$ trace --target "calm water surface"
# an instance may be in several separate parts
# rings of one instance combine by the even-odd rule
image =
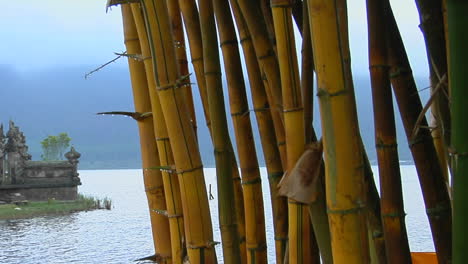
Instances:
[[[75,213],[67,215],[38,217],[36,218],[4,221],[0,220],[0,263],[4,264],[67,263],[139,263],[134,260],[154,254],[149,221],[149,217],[143,185],[141,170],[85,170],[79,172],[83,185],[79,187],[79,192],[101,198],[108,197],[112,199],[114,208],[110,211],[102,210]],[[411,251],[430,251],[434,250],[420,190],[414,166],[402,166],[405,204],[407,215],[406,220]],[[274,263],[273,229],[270,203],[266,201],[265,208],[267,221],[268,251],[270,263]],[[216,199],[210,201],[213,220],[215,241],[220,241],[219,229],[217,219]],[[212,193],[216,198],[215,169],[205,169],[207,185],[212,184]],[[264,200],[268,201],[269,192],[265,169],[262,168]],[[220,246],[217,246],[218,259],[221,259]]]

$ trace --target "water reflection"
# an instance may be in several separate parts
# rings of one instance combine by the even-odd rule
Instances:
[[[110,211],[104,210],[74,213],[67,215],[47,216],[28,219],[0,221],[0,264],[44,263],[151,263],[147,261],[134,261],[154,253],[150,228],[148,209],[140,170],[101,170],[99,171],[79,171],[83,184],[79,190],[83,194],[95,196],[101,198],[108,197],[112,199],[114,208]],[[433,247],[419,186],[413,166],[403,166],[402,171],[404,186],[405,209],[408,214],[407,219],[408,233],[412,251],[432,251]],[[265,203],[268,243],[268,255],[271,263],[274,263],[274,245],[272,240],[271,205],[269,201],[268,184],[266,177],[262,179]],[[215,197],[210,203],[213,221],[214,239],[220,242],[220,235],[217,217],[217,209],[216,200],[217,196],[214,169],[205,169],[206,179],[207,184],[212,184],[212,192]],[[220,260],[222,256],[221,248],[217,246],[217,255]],[[262,176],[267,173],[262,168]]]

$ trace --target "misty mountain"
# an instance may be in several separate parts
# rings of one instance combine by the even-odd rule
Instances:
[[[111,111],[134,111],[128,70],[124,65],[118,64],[107,67],[95,73],[87,79],[83,79],[85,74],[94,68],[90,67],[56,68],[24,74],[15,71],[10,67],[0,64],[0,81],[2,85],[0,92],[0,122],[7,126],[8,120],[12,120],[24,131],[33,159],[38,160],[42,152],[39,142],[49,135],[55,135],[61,132],[67,132],[72,139],[72,143],[82,155],[80,169],[141,168],[137,124],[132,118],[117,116],[97,116],[96,112]],[[361,134],[371,161],[375,161],[374,133],[370,84],[368,77],[357,77],[355,79],[356,96]],[[193,87],[198,126],[198,131],[201,154],[206,168],[214,166],[213,150],[203,116],[201,104],[195,84]],[[411,160],[400,119],[397,114],[397,125],[399,144],[400,160]],[[254,115],[252,114],[254,132],[259,160],[263,163],[261,148]],[[320,136],[319,114],[317,98],[314,98],[314,126]],[[420,90],[427,86],[427,81],[418,80]],[[225,101],[228,108],[227,90],[225,86]],[[428,92],[424,92],[421,96],[427,99]],[[231,133],[233,122],[229,122]]]

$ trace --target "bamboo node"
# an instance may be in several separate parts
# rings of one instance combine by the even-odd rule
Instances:
[[[288,241],[288,237],[283,237],[275,236],[274,239],[276,241]]]
[[[198,61],[203,61],[203,57],[198,57],[200,58],[192,58],[191,63],[192,61],[192,64]]]
[[[387,144],[383,143],[378,143],[375,145],[377,149],[393,149],[397,148],[398,144],[396,143]]]
[[[396,78],[402,75],[412,74],[412,70],[409,68],[397,67],[389,74],[390,78]]]
[[[191,72],[190,74],[184,75],[177,79],[174,83],[170,83],[166,85],[156,87],[156,90],[160,91],[164,91],[164,90],[180,88],[182,87],[191,85],[191,83],[190,82],[186,82],[184,81],[190,78]]]
[[[292,199],[288,199],[288,204],[301,205],[308,205],[302,202],[297,201]]]
[[[277,146],[279,147],[287,144],[286,143],[285,141],[279,141],[281,142],[277,142]]]
[[[271,5],[270,3],[271,8],[291,8],[293,5],[292,1],[287,1],[289,0],[283,1],[279,1],[271,0]]]
[[[413,137],[413,139],[409,141],[408,142],[409,147],[411,148],[415,145],[419,144],[425,141],[426,140],[432,140],[432,136],[431,138],[430,134],[424,133],[424,134],[417,136]]]
[[[185,170],[176,171],[176,174],[182,174],[195,171],[198,170],[203,169],[203,165],[200,165],[200,166]]]
[[[243,110],[239,112],[231,113],[231,117],[242,116],[240,117],[244,116],[247,116],[250,112],[250,111],[248,108],[247,110]]]
[[[167,218],[182,218],[183,216],[183,214],[174,214],[172,215],[166,214]]]
[[[294,112],[303,111],[303,107],[295,107],[297,108],[292,108],[283,110],[283,113],[287,113]]]
[[[205,249],[212,248],[217,245],[221,243],[220,242],[214,241],[210,241],[203,245],[199,245],[187,244],[187,248],[190,249],[194,250],[199,249]]]
[[[232,39],[234,40],[226,40],[220,43],[220,48],[221,48],[225,45],[237,45],[238,43],[237,39]]]
[[[275,179],[283,177],[284,173],[285,172],[276,172],[272,173],[269,173],[268,175],[268,179]]]
[[[169,141],[169,138],[167,137],[158,137],[154,139],[157,141]]]
[[[270,57],[275,56],[275,55],[274,51],[270,49],[271,50],[268,50],[266,54],[263,55],[258,57],[258,60],[262,60]]]
[[[156,209],[152,209],[152,211],[160,215],[162,215],[167,217],[168,215],[168,214],[166,210]]]
[[[407,215],[406,214],[405,212],[393,212],[389,213],[381,214],[382,217],[387,218],[403,218]]]
[[[246,41],[251,41],[252,40],[251,36],[246,36],[248,37],[241,38],[240,41],[241,44]]]
[[[261,182],[261,178],[259,177],[256,178],[251,180],[242,180],[241,183],[243,185],[247,185],[260,184]]]
[[[268,106],[260,108],[254,108],[253,111],[256,112],[262,112],[269,111],[270,109],[270,107]]]
[[[442,203],[444,204],[439,204],[432,208],[426,208],[426,214],[431,218],[437,218],[444,215],[451,213],[451,210],[450,203]]]
[[[265,243],[261,243],[257,244],[253,244],[252,247],[249,247],[249,244],[247,244],[247,250],[252,251],[250,252],[261,251],[265,251],[267,248],[267,244]]]
[[[359,206],[352,208],[340,210],[336,210],[327,208],[327,214],[333,214],[344,215],[357,213],[365,208],[363,207],[365,206],[360,205]]]
[[[348,93],[349,91],[345,89],[340,90],[336,92],[329,92],[323,89],[319,88],[318,89],[317,96],[320,97],[332,97],[344,95]]]
[[[146,188],[145,187],[145,192],[156,192],[162,190],[162,191],[164,190],[164,186],[162,184],[161,186],[157,186]]]
[[[452,147],[449,147],[447,148],[448,154],[450,158],[453,162],[452,166],[455,168],[458,166],[458,161],[459,157],[466,157],[468,156],[468,152],[464,152],[460,153],[457,151]]]

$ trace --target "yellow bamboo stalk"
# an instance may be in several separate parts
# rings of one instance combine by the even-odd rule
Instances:
[[[172,258],[172,263],[177,264],[181,264],[184,259],[184,251],[185,249],[183,241],[184,237],[184,227],[179,182],[176,174],[169,169],[165,169],[161,171],[164,185],[167,205],[167,215],[169,222],[171,238]],[[167,167],[171,168],[174,164],[174,160],[164,117],[162,111],[160,102],[156,90],[156,84],[153,74],[147,74],[148,92],[151,102],[151,110],[155,118],[154,125],[155,139],[157,146],[161,167]],[[153,72],[153,64],[144,19],[141,12],[140,4],[131,4],[132,12],[135,21],[141,48],[141,54],[144,59],[145,72]]]
[[[290,172],[304,151],[305,145],[305,137],[304,120],[299,73],[292,20],[291,0],[271,0],[271,3],[275,33],[277,43],[278,57],[281,76],[281,83],[283,99],[283,111],[285,126],[287,158],[287,168]],[[307,205],[296,201],[290,198],[288,202],[289,230],[289,263],[313,263],[311,252],[310,220]]]
[[[190,52],[201,99],[204,111],[205,120],[209,130],[212,141],[213,139],[213,135],[211,127],[211,118],[208,107],[208,101],[204,71],[203,49],[199,17],[197,7],[194,0],[179,0],[179,3],[189,43]],[[231,162],[232,170],[232,175],[234,183],[234,192],[237,224],[240,242],[240,247],[242,260],[241,261],[242,263],[246,263],[245,225],[243,192],[240,180],[241,180],[236,159],[233,155]],[[232,146],[228,146],[232,150]]]
[[[181,15],[179,6],[178,1],[172,0],[166,0],[167,5],[169,14],[171,21],[171,27],[174,39],[174,43],[178,65],[179,71],[180,76],[186,76],[189,74],[187,56],[185,48],[185,40],[183,27]],[[183,86],[191,119],[192,125],[194,128],[196,134],[197,132],[197,125],[195,113],[195,110],[190,81],[187,84]]]
[[[270,188],[270,197],[272,206],[276,257],[276,263],[281,263],[284,259],[288,234],[288,229],[287,206],[286,198],[278,195],[278,191],[277,186],[283,175],[283,169],[282,162],[278,147],[270,108],[264,86],[259,65],[256,56],[251,37],[237,3],[235,0],[231,0],[231,6],[239,34],[240,42],[242,46],[245,61],[249,79],[249,83],[252,96],[253,106],[261,139],[262,148],[265,159],[265,163],[267,171]]]
[[[264,211],[261,181],[250,119],[249,115],[250,111],[247,102],[247,98],[237,39],[228,0],[213,0],[220,42],[223,54],[223,58],[228,85],[229,97],[231,114],[233,122],[237,148],[239,156],[244,194],[244,202],[246,222],[247,263],[267,263],[266,241]]]
[[[216,263],[210,215],[202,164],[195,134],[191,125],[190,118],[185,104],[183,91],[178,89],[182,81],[178,74],[172,36],[166,3],[165,1],[143,0],[142,5],[147,27],[155,72],[156,85],[166,123],[171,145],[173,149],[174,158],[179,181],[184,215],[185,235],[189,260],[191,264],[208,263]]]
[[[160,263],[171,263],[171,239],[169,231],[169,223],[166,217],[157,213],[157,211],[166,210],[166,201],[164,195],[164,188],[160,170],[149,170],[143,169],[144,182],[150,211],[150,215],[155,251],[164,261]],[[149,99],[147,86],[145,69],[143,63],[132,59],[128,60],[134,97],[135,111],[140,113],[151,112],[151,103]],[[156,147],[156,143],[154,139],[153,118],[149,117],[138,121],[143,168],[148,168],[160,166],[159,157]],[[122,14],[124,29],[124,39],[128,54],[139,54],[141,51],[138,37],[130,6],[127,3],[122,6]]]
[[[347,33],[346,1],[342,0],[333,1],[321,0],[311,0],[308,7],[311,24],[311,31],[314,53],[314,59],[317,73],[325,157],[326,173],[327,202],[331,235],[333,259],[335,263],[369,263],[369,254],[366,222],[364,210],[363,179],[363,169],[364,162],[358,127],[349,56],[349,47]]]

